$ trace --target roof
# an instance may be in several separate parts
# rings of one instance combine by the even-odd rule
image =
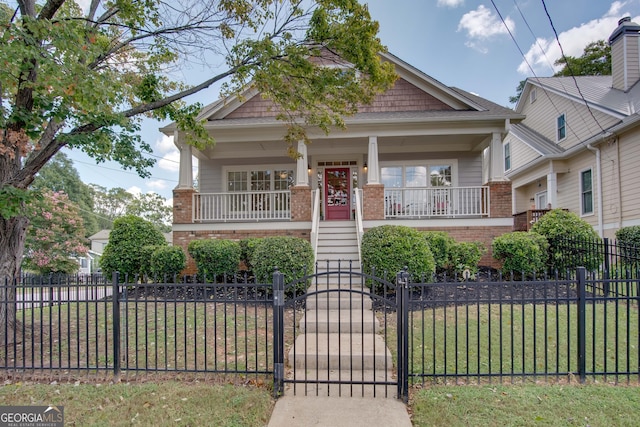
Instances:
[[[510,132],[516,137],[524,142],[537,152],[544,156],[563,153],[565,150],[558,145],[522,123],[511,125]]]
[[[103,229],[87,238],[91,241],[104,240],[108,240],[111,230],[105,229]]]
[[[584,103],[583,98],[591,107],[599,109],[620,119],[640,111],[640,85],[636,84],[627,92],[612,88],[612,76],[588,76],[531,78],[527,79],[527,83],[555,93],[570,99],[575,102]],[[519,101],[515,111],[521,111],[523,103]]]

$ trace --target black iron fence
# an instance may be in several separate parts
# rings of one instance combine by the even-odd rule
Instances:
[[[89,373],[119,376],[153,372],[162,374],[207,373],[259,376],[269,382],[275,376],[282,380],[288,369],[282,355],[294,346],[295,333],[281,327],[298,323],[296,307],[282,303],[282,282],[275,294],[272,284],[256,284],[246,276],[215,283],[200,283],[184,280],[180,283],[128,283],[117,278],[109,279],[52,281],[46,278],[4,282],[0,288],[0,314],[6,315],[0,331],[0,368],[6,376],[28,376]],[[395,299],[397,305],[372,306],[377,316],[385,321],[381,333],[392,351],[399,386],[427,382],[473,382],[539,380],[562,381],[568,380],[629,381],[640,379],[640,279],[633,275],[601,277],[579,269],[573,278],[541,277],[526,280],[484,279],[446,282],[426,281],[419,283],[399,281],[385,289],[385,301]]]

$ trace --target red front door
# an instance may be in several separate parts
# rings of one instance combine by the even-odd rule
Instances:
[[[351,219],[350,197],[350,172],[349,168],[334,168],[332,169],[325,169],[325,185],[324,192],[326,207],[326,214],[325,218],[328,220],[347,220]]]

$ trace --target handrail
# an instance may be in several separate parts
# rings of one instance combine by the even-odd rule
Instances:
[[[314,256],[315,257],[317,252],[318,242],[319,229],[320,215],[320,190],[317,189],[312,191],[312,217],[311,238],[311,242],[313,250]]]
[[[356,205],[355,212],[356,229],[358,252],[359,262],[361,262],[361,242],[364,231],[363,228],[362,198],[363,194],[362,190],[358,188],[354,189],[355,197],[355,203]]]

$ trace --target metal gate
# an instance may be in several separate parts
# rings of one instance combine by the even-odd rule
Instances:
[[[277,397],[286,391],[296,394],[328,396],[373,396],[396,397],[406,401],[408,392],[407,353],[408,347],[407,334],[402,332],[407,324],[408,311],[405,303],[408,299],[405,272],[399,273],[392,281],[374,274],[365,274],[351,267],[343,270],[338,263],[338,268],[333,270],[316,266],[315,273],[284,284],[284,276],[277,271],[274,276],[274,334],[275,338],[274,349],[275,374],[274,391]]]

